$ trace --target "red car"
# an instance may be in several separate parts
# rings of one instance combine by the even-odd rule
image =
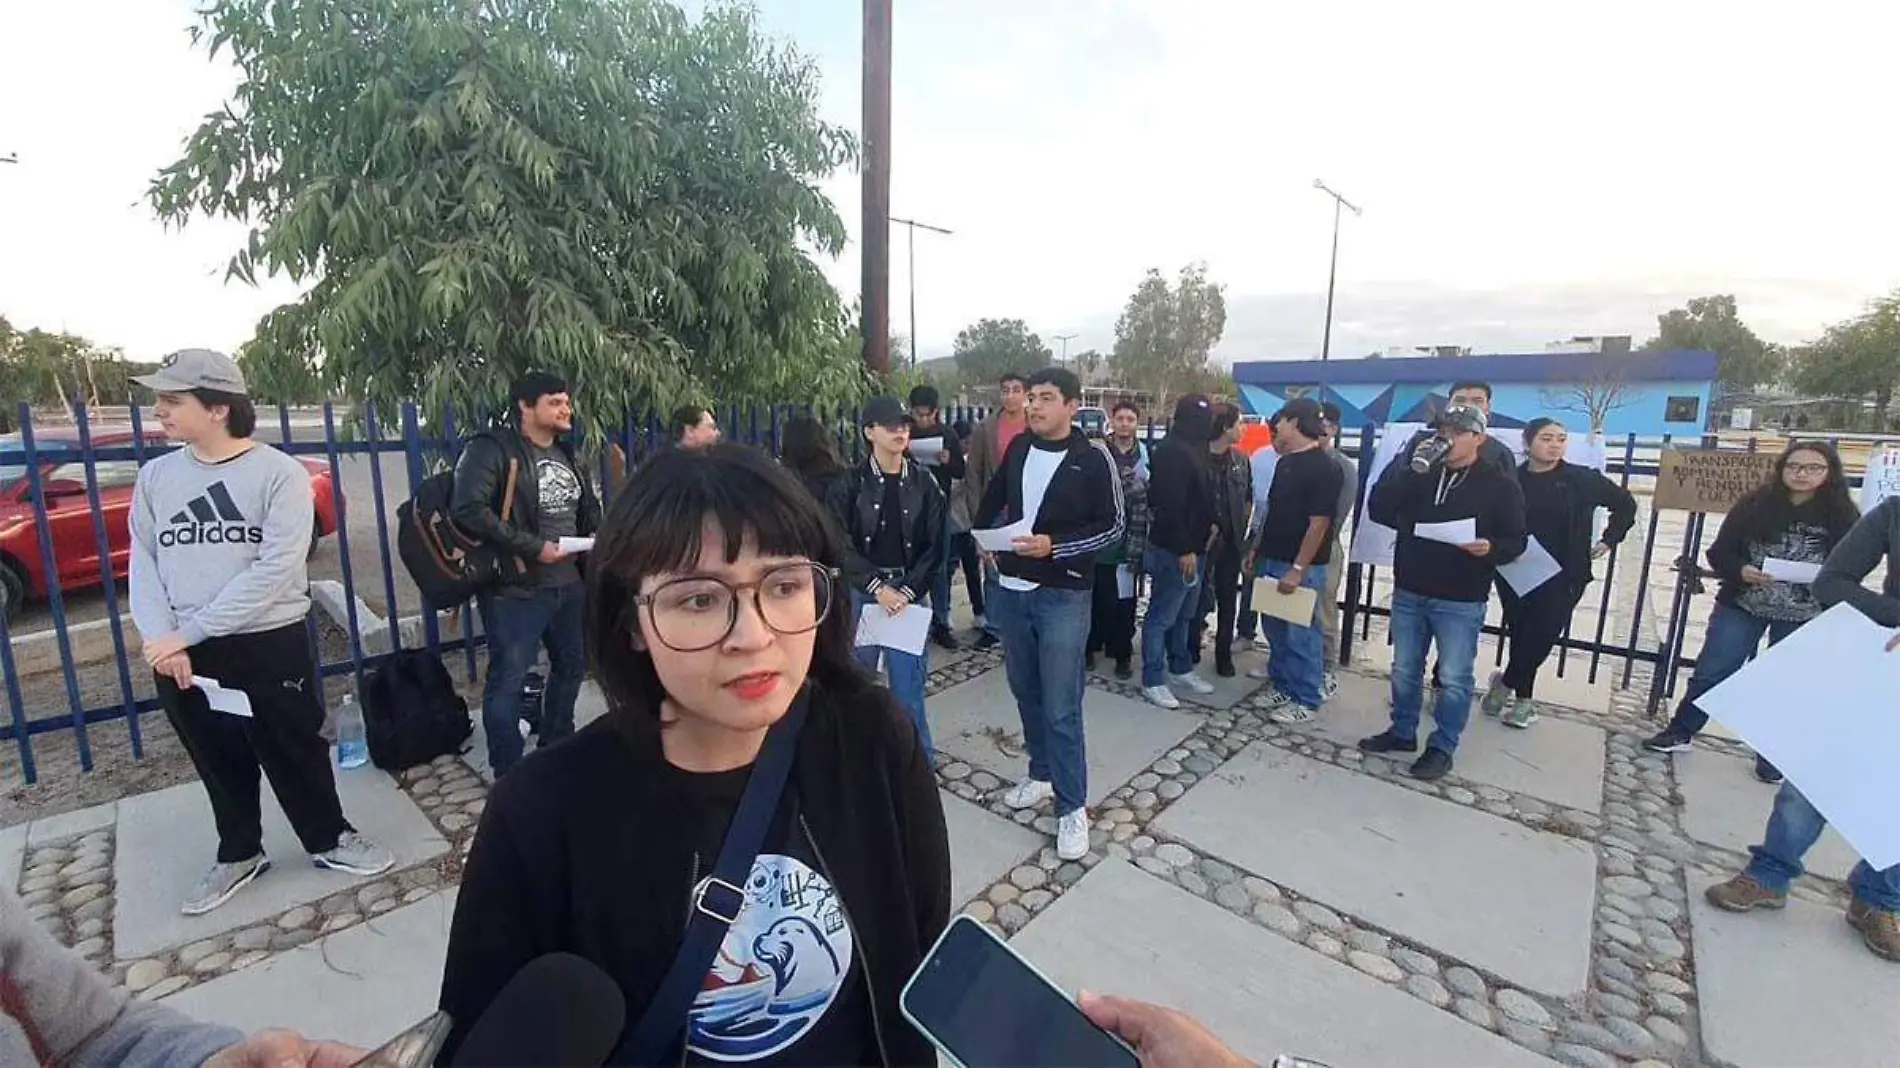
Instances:
[[[0,437],[0,608],[11,621],[28,599],[45,599],[49,591],[25,459],[18,434]],[[38,474],[45,493],[45,509],[52,534],[59,589],[71,590],[101,586],[106,569],[100,563],[83,462],[38,459]],[[122,580],[129,570],[128,515],[139,464],[134,458],[95,461],[94,467],[110,557],[110,574]],[[310,458],[297,458],[309,470],[315,509],[311,548],[313,554],[320,539],[336,530],[336,496],[327,464]],[[77,431],[65,429],[36,430],[36,446],[43,450],[77,451]],[[131,447],[134,435],[128,428],[93,432],[92,441],[96,449]],[[161,431],[146,431],[143,436],[146,449],[167,449],[169,442]]]

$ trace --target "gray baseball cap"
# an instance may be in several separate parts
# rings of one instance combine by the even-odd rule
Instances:
[[[1453,405],[1444,410],[1434,422],[1437,427],[1480,433],[1486,432],[1488,421],[1483,411],[1476,407],[1465,405]]]
[[[199,389],[206,389],[226,393],[244,395],[248,393],[246,381],[236,361],[229,356],[209,349],[184,349],[169,354],[161,360],[159,370],[152,374],[132,377],[132,381],[157,392],[176,393]]]

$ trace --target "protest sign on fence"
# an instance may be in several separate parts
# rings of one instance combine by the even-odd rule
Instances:
[[[1780,454],[1713,449],[1682,449],[1673,447],[1663,449],[1653,503],[1655,508],[1726,514],[1739,499],[1772,478]]]

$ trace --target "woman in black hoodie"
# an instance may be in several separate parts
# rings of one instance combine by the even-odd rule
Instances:
[[[1515,728],[1528,727],[1538,716],[1533,694],[1535,678],[1561,637],[1587,585],[1593,580],[1592,562],[1621,542],[1635,522],[1636,503],[1629,492],[1596,470],[1566,463],[1567,429],[1555,419],[1539,418],[1531,420],[1522,432],[1527,458],[1514,472],[1524,496],[1526,532],[1561,566],[1561,572],[1521,597],[1506,581],[1497,583],[1509,631],[1509,658],[1503,670],[1492,673],[1482,710]],[[1596,509],[1608,509],[1609,519],[1600,540],[1591,536]]]
[[[1772,480],[1746,495],[1729,511],[1706,557],[1722,581],[1693,674],[1669,726],[1643,743],[1651,752],[1686,752],[1709,717],[1696,704],[1696,699],[1736,672],[1752,657],[1765,632],[1771,646],[1823,611],[1808,582],[1778,581],[1764,570],[1769,559],[1819,566],[1859,519],[1838,454],[1829,444],[1793,441],[1779,458]],[[1757,755],[1756,774],[1764,783],[1780,783],[1782,775],[1772,764]]]
[[[663,1063],[742,1062],[776,1065],[935,1065],[935,1052],[898,1012],[897,993],[948,920],[951,890],[946,824],[928,758],[908,717],[856,664],[852,648],[856,619],[839,584],[839,552],[820,505],[764,453],[734,444],[662,453],[617,497],[601,529],[588,579],[588,631],[592,661],[610,711],[565,742],[532,756],[494,788],[469,855],[450,936],[440,1006],[455,1019],[446,1059],[512,976],[544,953],[571,952],[602,968],[626,997],[629,1032],[653,999],[699,904],[733,917]],[[797,725],[793,764],[760,849],[737,890],[707,880],[767,736]]]

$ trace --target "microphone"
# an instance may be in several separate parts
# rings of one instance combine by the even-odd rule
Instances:
[[[1416,447],[1410,459],[1410,467],[1413,472],[1421,474],[1426,473],[1448,453],[1452,444],[1443,437],[1435,435],[1426,439]]]
[[[552,953],[535,958],[512,977],[477,1020],[449,1063],[458,1068],[558,1068],[602,1065],[617,1045],[626,1022],[626,999],[616,983],[598,966],[572,953]]]

